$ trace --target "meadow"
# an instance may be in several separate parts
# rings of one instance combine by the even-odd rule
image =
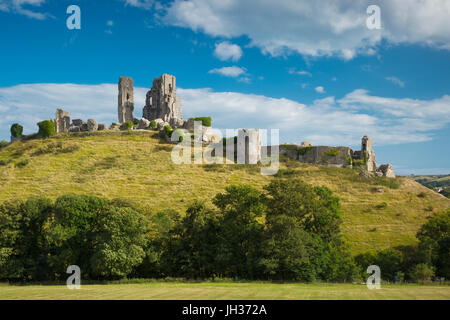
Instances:
[[[80,290],[71,290],[63,285],[32,285],[20,286],[0,284],[0,300],[119,300],[323,300],[445,300],[450,300],[450,285],[419,285],[415,284],[387,285],[381,285],[381,289],[369,290],[365,284],[287,283],[252,282],[176,282],[151,281],[140,283],[118,284],[106,284],[82,285]]]

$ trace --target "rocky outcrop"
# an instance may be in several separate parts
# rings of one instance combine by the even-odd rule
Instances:
[[[139,129],[145,129],[149,127],[150,125],[150,121],[144,118],[142,118],[139,122],[138,130]]]
[[[87,130],[90,132],[99,130],[98,129],[98,124],[96,120],[94,119],[88,119],[87,124]]]
[[[390,164],[383,164],[378,168],[377,173],[382,173],[382,175],[388,178],[394,178],[396,177],[393,166]]]

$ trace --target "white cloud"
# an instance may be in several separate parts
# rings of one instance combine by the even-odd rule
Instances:
[[[227,41],[222,41],[224,42],[217,43],[215,47],[214,54],[217,58],[223,61],[231,60],[235,62],[239,60],[242,57],[243,53],[241,47],[235,44],[233,44]]]
[[[337,101],[333,96],[320,99],[308,105],[284,98],[278,99],[259,95],[230,92],[215,92],[210,89],[186,89],[178,88],[177,92],[183,99],[183,113],[186,119],[193,116],[212,116],[216,128],[237,128],[244,127],[267,128],[281,128],[281,142],[300,142],[304,140],[312,141],[315,145],[349,145],[358,146],[363,135],[367,134],[373,138],[377,146],[432,140],[435,132],[450,124],[450,96],[446,95],[440,98],[429,100],[399,99],[373,96],[364,90],[355,90]],[[54,118],[57,107],[71,112],[72,119],[79,118],[86,120],[90,117],[107,124],[117,120],[117,84],[86,85],[66,84],[26,84],[9,87],[0,88],[0,139],[9,139],[9,126],[16,122],[23,124],[26,135],[37,131],[36,123],[44,119]],[[135,117],[139,118],[145,102],[145,96],[148,88],[135,87]]]
[[[121,0],[125,2],[125,5],[128,5],[140,8],[147,9],[151,9],[155,2],[154,0]]]
[[[324,94],[325,92],[324,87],[322,86],[317,86],[315,89],[316,92],[319,93]]]
[[[366,25],[366,8],[374,2],[367,0],[343,0],[339,1],[329,0],[316,1],[304,0],[245,0],[175,0],[166,6],[161,21],[171,25],[188,28],[196,32],[201,31],[214,37],[236,38],[245,35],[251,40],[250,46],[259,47],[265,53],[277,56],[296,52],[306,56],[325,56],[334,55],[348,60],[360,54],[372,55],[376,53],[376,47],[383,38],[392,44],[405,43],[417,43],[450,50],[450,35],[448,31],[450,11],[450,0],[391,0],[380,3],[381,10],[382,30],[369,30]]]
[[[241,75],[245,74],[246,70],[243,68],[235,66],[231,66],[233,67],[228,67],[216,68],[209,71],[208,73],[213,74],[219,74],[228,77],[233,77],[235,78]]]
[[[45,0],[0,0],[0,11],[8,12],[12,12],[24,15],[30,18],[40,20],[44,20],[49,17],[51,17],[51,15],[47,13],[43,13],[35,11],[25,8],[31,6],[35,7],[39,7],[47,1]]]
[[[388,76],[390,77],[385,77],[385,79],[399,86],[400,87],[404,87],[405,85],[405,83],[403,81],[398,78],[394,76]]]
[[[288,71],[289,74],[305,75],[311,77],[312,77],[312,74],[310,72],[303,70],[298,71],[294,68],[290,68]]]

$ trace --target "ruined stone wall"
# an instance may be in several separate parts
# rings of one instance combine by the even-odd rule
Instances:
[[[289,144],[285,145],[279,145],[279,154],[298,161],[309,163],[327,165],[339,167],[344,167],[351,166],[351,160],[353,155],[353,151],[351,148],[343,146],[334,147],[326,146],[299,146],[295,144]]]
[[[162,120],[171,124],[179,123],[182,119],[182,113],[181,98],[176,96],[176,79],[173,75],[164,74],[159,78],[155,78],[151,89],[147,93],[145,106],[143,110],[143,118],[150,120],[162,119]]]
[[[238,129],[237,146],[237,163],[244,164],[257,164],[261,159],[261,137],[260,130],[256,129]]]
[[[119,123],[124,123],[127,121],[134,121],[134,117],[133,113],[134,111],[134,102],[133,83],[133,79],[129,77],[120,77],[118,87],[119,87],[118,104],[118,119]]]
[[[56,116],[54,120],[56,133],[64,132],[68,132],[69,131],[70,123],[70,113],[61,109],[57,109],[56,112]]]

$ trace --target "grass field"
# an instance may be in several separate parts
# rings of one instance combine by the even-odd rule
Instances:
[[[43,196],[53,199],[66,193],[89,194],[111,198],[125,198],[133,201],[151,214],[163,209],[172,208],[182,213],[194,199],[205,201],[210,204],[210,199],[230,184],[249,184],[260,189],[275,177],[261,175],[259,166],[245,165],[175,165],[171,160],[172,145],[161,142],[154,131],[133,132],[116,132],[59,136],[43,140],[33,140],[14,143],[0,150],[0,201],[15,199],[25,199],[31,196]],[[450,207],[450,200],[408,178],[384,179],[367,179],[359,176],[356,170],[306,164],[283,158],[279,175],[286,177],[298,177],[311,184],[327,186],[341,198],[343,223],[342,228],[344,238],[351,243],[353,253],[416,243],[415,234],[428,216]]]
[[[314,300],[325,299],[333,300],[337,299],[341,300],[413,300],[417,299],[450,300],[450,286],[424,285],[382,285],[380,290],[369,290],[365,285],[347,284],[281,284],[257,282],[245,283],[234,283],[230,282],[220,283],[205,282],[199,283],[167,282],[149,282],[136,284],[82,285],[80,290],[70,290],[65,286],[20,286],[0,285],[0,299],[7,300],[94,300],[98,299],[143,300],[248,300]]]

